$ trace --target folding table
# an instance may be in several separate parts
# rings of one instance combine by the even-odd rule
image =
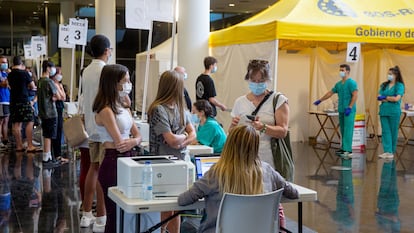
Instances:
[[[339,132],[339,120],[337,119],[339,115],[338,112],[313,111],[312,111],[309,111],[308,113],[315,116],[319,125],[319,129],[315,135],[316,143],[312,146],[319,160],[319,164],[315,172],[316,176],[321,168],[328,174],[328,171],[325,166],[324,162],[327,156],[331,157],[332,161],[333,159],[330,149],[335,148],[339,149],[340,142],[341,136]]]
[[[399,131],[400,131],[403,137],[403,144],[399,145],[402,149],[398,154],[397,152],[396,164],[400,163],[405,171],[407,169],[406,168],[401,159],[404,152],[407,146],[410,145],[408,141],[413,140],[414,116],[414,111],[404,110],[402,110],[402,116],[399,127]]]

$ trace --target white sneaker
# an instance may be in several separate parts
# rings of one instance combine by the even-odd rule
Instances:
[[[7,147],[4,143],[0,141],[0,150],[8,149],[7,148]]]
[[[393,159],[394,157],[395,156],[391,153],[382,153],[384,154],[380,154],[379,157],[383,159]]]
[[[339,156],[344,159],[352,159],[352,152],[343,151]]]
[[[95,233],[100,233],[105,232],[105,224],[102,224],[95,222],[93,225],[92,231]]]
[[[35,146],[40,146],[41,145],[40,142],[38,142],[34,140],[32,140],[32,144]]]
[[[26,140],[25,142],[23,142],[22,146],[24,147],[22,148],[27,148],[28,144]]]
[[[93,217],[83,216],[82,217],[80,221],[80,227],[84,228],[87,227],[88,227],[94,223],[96,219],[96,217],[92,216]]]

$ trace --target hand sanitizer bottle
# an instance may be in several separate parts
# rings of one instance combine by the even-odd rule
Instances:
[[[195,166],[191,161],[190,153],[188,149],[183,153],[185,153],[184,160],[187,164],[188,168],[188,173],[187,188],[189,188],[195,181]]]

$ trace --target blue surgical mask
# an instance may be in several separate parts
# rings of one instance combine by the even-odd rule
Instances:
[[[8,63],[1,63],[0,67],[1,71],[2,69],[3,71],[8,69]]]
[[[199,124],[200,123],[200,119],[197,114],[192,114],[191,116],[191,120],[193,124]]]
[[[217,71],[217,66],[214,66],[211,72],[212,73],[218,72]]]
[[[391,81],[394,79],[394,76],[389,74],[387,77],[388,80]]]
[[[50,73],[49,74],[50,76],[54,76],[56,73],[56,68],[55,67],[51,67]]]
[[[257,96],[258,95],[259,95],[263,94],[266,90],[267,86],[266,82],[261,82],[257,83],[253,82],[249,82],[249,88],[253,94]]]
[[[344,71],[340,71],[339,74],[341,78],[344,78],[346,76],[346,72]]]

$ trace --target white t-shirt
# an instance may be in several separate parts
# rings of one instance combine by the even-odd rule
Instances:
[[[95,115],[92,110],[93,103],[97,94],[99,86],[99,82],[102,69],[106,65],[104,61],[99,59],[93,59],[91,63],[84,69],[82,76],[82,101],[83,101],[82,105],[83,109],[82,110],[85,116],[85,127],[87,132],[89,136],[89,141],[101,142],[99,135],[96,131],[97,126],[95,120]]]
[[[250,120],[246,118],[246,115],[250,115],[256,108],[252,102],[248,99],[246,94],[237,98],[235,102],[230,116],[234,117],[239,116],[240,118],[239,124],[245,125],[250,124]],[[256,116],[258,116],[260,121],[268,125],[275,125],[275,121],[273,107],[273,99],[277,93],[275,91],[266,101],[261,107]],[[259,152],[259,156],[261,160],[266,162],[270,164],[274,168],[273,158],[270,145],[270,141],[271,137],[266,134],[260,134]],[[277,103],[275,109],[275,111],[284,103],[288,101],[287,97],[280,95]]]

